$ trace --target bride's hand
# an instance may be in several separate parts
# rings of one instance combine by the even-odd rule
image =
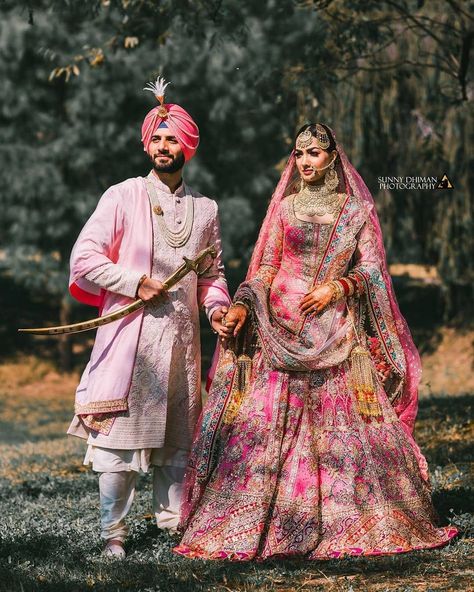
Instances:
[[[225,326],[233,331],[233,335],[235,338],[243,326],[247,318],[247,309],[243,305],[239,304],[232,304],[229,310],[225,316]]]
[[[321,312],[331,301],[333,296],[333,290],[330,286],[324,285],[320,285],[310,292],[307,293],[300,304],[300,310],[304,315]]]

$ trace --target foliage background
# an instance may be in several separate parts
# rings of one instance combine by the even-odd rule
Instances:
[[[0,290],[3,315],[0,329],[0,590],[282,590],[468,590],[472,567],[473,482],[472,425],[473,245],[473,2],[469,0],[89,0],[0,0]],[[200,125],[202,140],[196,157],[185,170],[188,183],[219,201],[228,276],[232,289],[242,280],[258,229],[297,128],[306,121],[323,121],[332,126],[374,194],[399,302],[423,355],[425,374],[417,437],[430,462],[436,507],[443,521],[450,520],[464,530],[461,538],[445,550],[377,560],[346,560],[323,565],[281,564],[226,566],[179,562],[170,552],[173,540],[157,536],[148,514],[150,488],[149,477],[133,509],[129,561],[119,568],[99,558],[96,479],[81,466],[82,444],[64,438],[78,373],[87,359],[91,341],[89,334],[58,340],[18,338],[16,327],[63,323],[88,318],[94,313],[71,302],[66,290],[70,249],[105,188],[128,177],[147,174],[149,166],[140,142],[140,123],[154,100],[141,88],[159,74],[172,81],[167,98],[188,108]],[[447,174],[455,188],[435,191],[380,191],[378,176],[438,176]],[[203,330],[204,364],[212,350],[212,336]],[[58,374],[58,367],[76,369],[73,374]]]
[[[319,120],[331,124],[376,197],[390,261],[436,265],[442,287],[444,320],[471,317],[474,285],[472,214],[473,165],[472,144],[472,2],[407,0],[378,2],[328,0],[158,1],[144,0],[98,1],[39,0],[21,3],[3,0],[0,41],[0,152],[2,163],[0,175],[0,248],[4,254],[3,267],[27,290],[41,291],[48,300],[67,308],[66,275],[69,251],[81,227],[107,186],[129,177],[147,173],[148,165],[140,144],[140,123],[155,99],[140,89],[159,73],[171,80],[168,99],[186,106],[200,124],[202,141],[198,154],[186,169],[188,182],[220,201],[226,259],[243,262],[234,281],[240,280],[271,193],[289,150],[295,130],[306,121]],[[453,182],[454,190],[390,192],[378,189],[379,176],[439,176],[446,173]]]

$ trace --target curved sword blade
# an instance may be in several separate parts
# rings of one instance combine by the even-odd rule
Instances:
[[[40,335],[58,335],[63,334],[84,332],[105,325],[122,318],[144,307],[145,303],[143,300],[139,299],[131,303],[106,315],[87,321],[62,326],[39,328],[24,328],[18,329],[18,332],[23,333],[28,333]]]
[[[147,304],[142,300],[137,298],[134,302],[108,314],[91,320],[62,326],[37,328],[22,328],[17,331],[21,333],[27,333],[39,335],[57,335],[75,333],[91,330],[118,320],[144,307]],[[192,261],[183,256],[184,262],[175,272],[162,282],[166,291],[177,283],[191,271],[198,273],[198,266],[208,255],[214,259],[217,255],[215,244],[201,251]]]

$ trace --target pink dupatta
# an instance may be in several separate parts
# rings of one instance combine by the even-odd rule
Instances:
[[[337,141],[337,150],[340,161],[338,173],[344,190],[347,194],[355,196],[364,208],[376,235],[380,257],[380,277],[384,286],[378,286],[376,290],[381,290],[389,305],[382,311],[376,302],[371,302],[373,293],[369,291],[367,295],[372,308],[372,313],[378,313],[380,317],[375,324],[387,361],[401,377],[401,381],[397,396],[391,402],[406,432],[411,436],[413,432],[418,406],[418,387],[421,374],[421,361],[407,324],[399,309],[387,264],[381,228],[373,197],[362,178],[350,162],[341,144]],[[259,269],[265,247],[267,243],[275,214],[282,200],[288,195],[295,192],[296,184],[299,178],[297,172],[294,151],[292,151],[271,200],[254,249],[245,281],[253,279]],[[394,343],[400,344],[405,359],[395,362],[390,354]],[[397,328],[390,331],[390,327]],[[392,318],[383,318],[384,315]],[[365,279],[370,283],[370,278]]]

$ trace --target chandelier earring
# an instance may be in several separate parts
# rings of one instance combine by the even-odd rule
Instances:
[[[324,184],[326,188],[329,192],[334,192],[339,184],[339,178],[336,171],[335,166],[335,158],[329,166],[324,178]]]

